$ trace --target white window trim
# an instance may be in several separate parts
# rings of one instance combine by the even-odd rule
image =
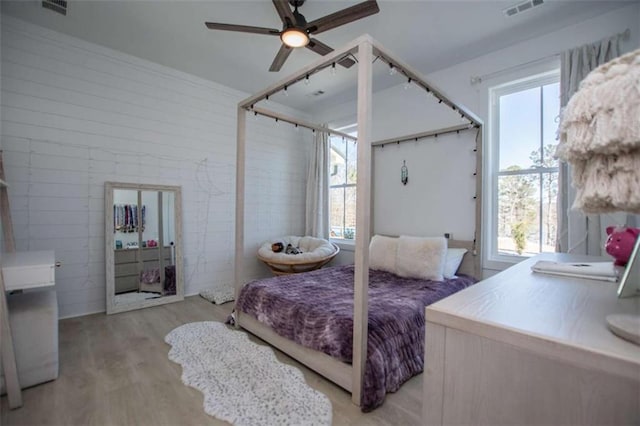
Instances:
[[[337,245],[340,249],[342,251],[355,252],[355,240],[351,240],[339,239],[329,238],[330,242]]]
[[[497,205],[498,201],[498,174],[495,166],[499,164],[498,134],[499,128],[499,117],[494,108],[499,97],[506,94],[524,90],[542,85],[554,83],[560,81],[560,70],[556,61],[552,70],[543,72],[534,73],[525,77],[508,81],[488,88],[489,139],[485,151],[486,152],[484,189],[485,199],[485,218],[489,218],[485,222],[485,259],[483,268],[494,270],[503,270],[528,258],[527,256],[513,255],[502,255],[497,252],[495,233],[498,225]]]
[[[355,239],[349,239],[331,238],[330,236],[329,241],[337,245],[341,250],[350,251],[355,251]],[[353,123],[339,127],[335,127],[334,129],[344,133],[351,134],[357,131],[357,123]],[[357,187],[357,181],[356,184],[348,184],[346,183],[342,185],[329,185],[329,189],[341,186],[345,188],[350,187]],[[331,223],[329,223],[329,227],[331,228]]]

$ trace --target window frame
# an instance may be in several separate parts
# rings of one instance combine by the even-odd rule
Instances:
[[[487,161],[485,165],[488,177],[485,184],[486,202],[486,213],[489,220],[485,221],[486,227],[485,231],[486,251],[484,269],[501,270],[531,257],[529,256],[499,254],[498,249],[497,233],[499,214],[498,203],[499,199],[498,186],[499,176],[532,174],[539,175],[546,173],[558,173],[558,167],[550,168],[536,167],[515,171],[500,171],[499,154],[500,143],[499,132],[500,128],[499,99],[502,96],[549,84],[560,83],[560,65],[556,63],[551,70],[540,72],[533,72],[525,76],[488,87],[489,142],[487,146]]]
[[[355,183],[348,183],[348,178],[346,174],[345,176],[345,183],[336,185],[331,185],[330,182],[328,187],[329,195],[327,202],[329,203],[329,231],[332,227],[331,220],[331,197],[330,193],[332,188],[345,188],[343,200],[343,216],[346,215],[346,188],[357,188],[357,178]],[[340,246],[341,249],[346,247],[348,249],[355,246],[355,234],[353,239],[337,238],[329,237],[330,241]],[[356,123],[337,128],[335,130],[357,137],[357,123]],[[345,151],[345,174],[349,172],[346,165],[348,162],[348,148]],[[333,151],[332,138],[341,138],[338,136],[333,136],[329,135],[329,149]],[[331,167],[331,163],[329,160],[329,167]],[[357,149],[353,152],[357,153]],[[356,164],[356,171],[357,169],[357,162]],[[355,233],[358,230],[354,230]]]

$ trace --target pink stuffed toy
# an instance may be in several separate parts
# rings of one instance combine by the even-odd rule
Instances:
[[[640,228],[616,227],[610,226],[606,228],[608,236],[605,246],[606,252],[614,258],[616,266],[626,266],[634,247],[636,240],[640,234]]]

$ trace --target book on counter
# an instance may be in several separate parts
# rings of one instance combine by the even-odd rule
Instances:
[[[531,268],[533,272],[555,275],[588,279],[616,282],[618,278],[618,273],[613,262],[566,262],[568,263],[549,261],[537,261]]]

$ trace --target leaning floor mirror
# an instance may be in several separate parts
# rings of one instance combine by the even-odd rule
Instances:
[[[106,291],[106,311],[110,314],[164,304],[184,300],[184,288],[182,263],[181,200],[181,187],[113,182],[105,182],[105,214],[106,222],[105,235]]]

